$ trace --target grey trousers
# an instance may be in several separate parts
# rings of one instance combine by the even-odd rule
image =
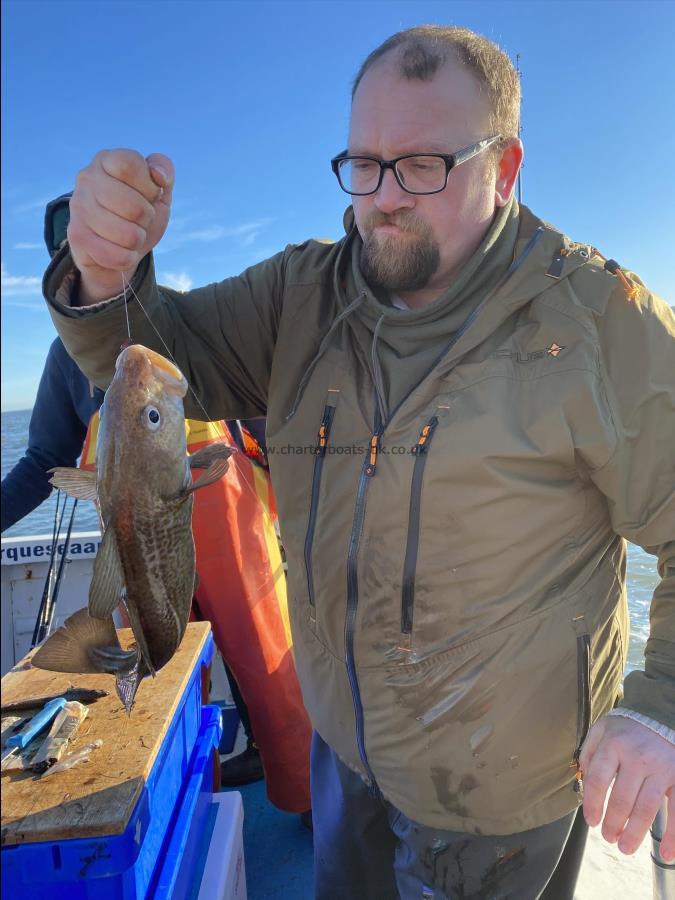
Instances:
[[[581,815],[575,823],[576,812],[540,828],[505,836],[478,836],[430,828],[416,823],[386,801],[372,797],[362,779],[346,767],[326,743],[314,733],[311,754],[311,785],[314,832],[315,900],[538,900],[572,900],[587,830]],[[566,859],[564,853],[568,839],[572,858]]]

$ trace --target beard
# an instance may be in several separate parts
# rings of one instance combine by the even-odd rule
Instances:
[[[394,293],[418,290],[426,286],[439,267],[440,261],[440,251],[429,225],[415,218],[391,217],[373,211],[365,220],[363,226],[360,265],[363,276],[372,287],[378,287]],[[397,225],[407,236],[387,235],[377,236],[375,230],[377,225]]]

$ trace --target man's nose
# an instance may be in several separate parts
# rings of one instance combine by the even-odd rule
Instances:
[[[415,199],[413,195],[403,189],[399,184],[392,169],[385,169],[382,181],[379,188],[374,197],[374,204],[377,209],[384,213],[390,213],[402,208],[412,208],[415,203]]]

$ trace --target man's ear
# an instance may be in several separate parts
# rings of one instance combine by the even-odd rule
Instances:
[[[502,150],[498,165],[498,170],[495,188],[495,206],[500,207],[505,206],[511,198],[518,173],[522,163],[524,153],[522,142],[515,138],[508,141]]]

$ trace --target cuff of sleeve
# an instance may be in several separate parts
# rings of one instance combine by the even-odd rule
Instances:
[[[98,312],[133,297],[147,273],[152,254],[147,255],[139,264],[132,280],[125,291],[121,291],[113,297],[85,306],[78,306],[73,301],[76,296],[79,285],[80,273],[73,260],[66,243],[53,258],[45,273],[43,281],[43,293],[48,303],[60,313],[70,317],[78,317]]]
[[[649,718],[659,722],[664,722],[669,728],[675,728],[675,682],[670,671],[664,667],[658,668],[651,657],[646,660],[651,671],[634,670],[627,675],[623,683],[624,695],[619,704],[619,708],[626,708],[637,711]]]
[[[619,716],[629,718],[643,725],[668,741],[675,746],[675,729],[669,728],[668,726],[638,712],[624,707],[617,707],[606,714],[610,716]]]

